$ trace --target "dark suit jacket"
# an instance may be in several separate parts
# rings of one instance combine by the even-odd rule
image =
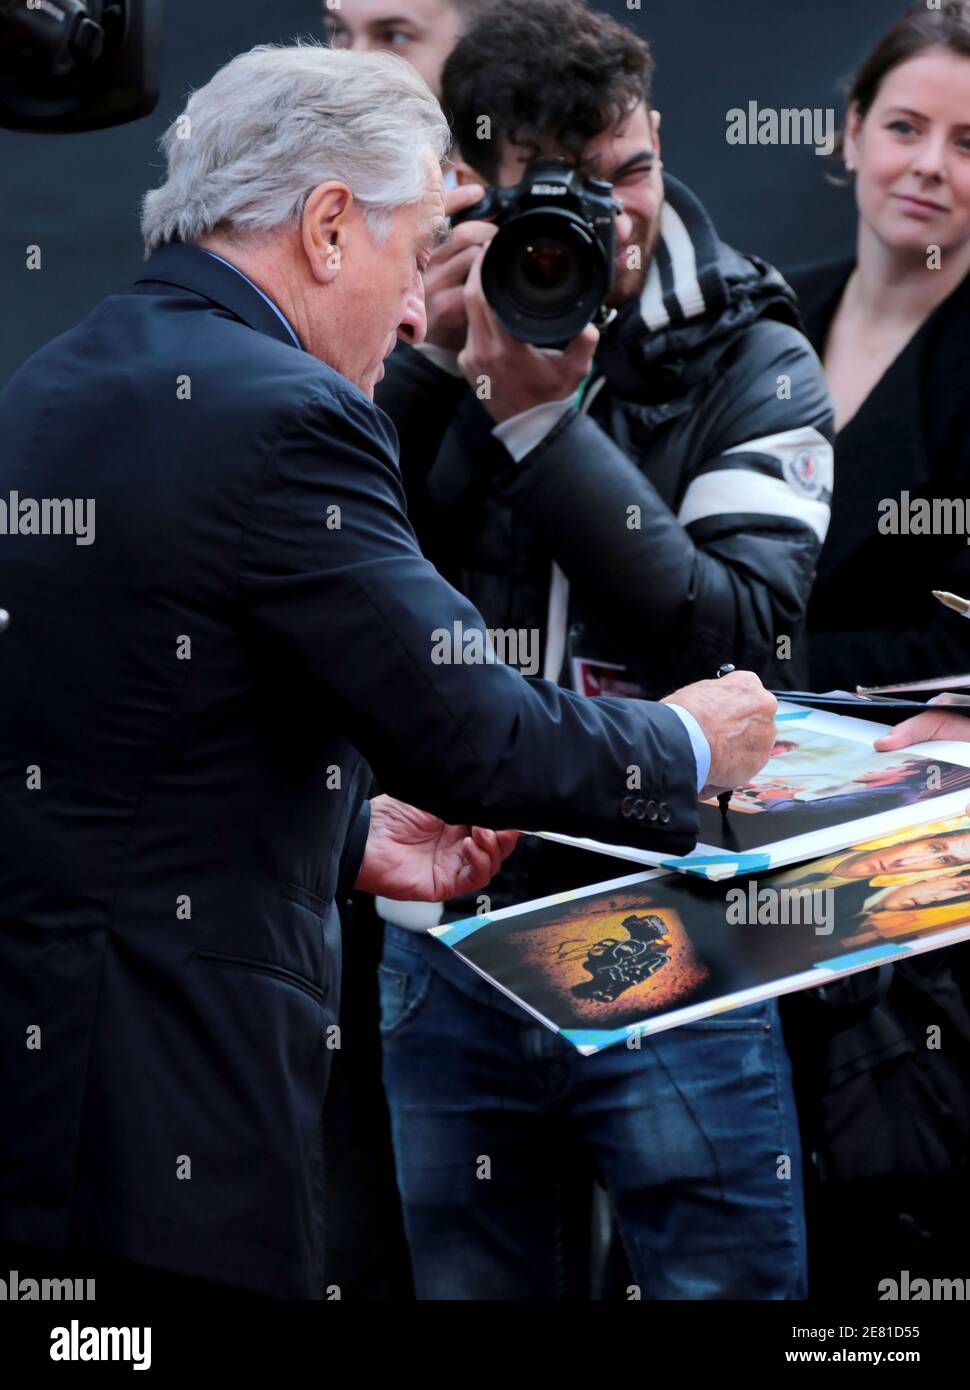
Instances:
[[[274,311],[239,274],[196,248],[173,244],[154,255],[132,291],[106,299],[85,321],[30,359],[0,396],[0,497],[94,499],[94,544],[65,535],[0,535],[0,597],[13,618],[0,650],[0,1238],[53,1248],[79,1243],[160,1267],[291,1297],[321,1296],[321,1117],[337,1012],[338,904],[355,880],[366,835],[367,760],[384,789],[459,823],[557,829],[685,853],[697,838],[695,769],[688,735],[670,709],[632,701],[579,699],[499,665],[434,664],[434,630],[481,626],[480,615],[423,560],[405,515],[393,426],[356,386],[294,344]],[[627,795],[629,765],[643,766],[643,792]]]
[[[932,588],[970,594],[970,549],[966,534],[882,534],[880,503],[903,495],[954,500],[965,504],[968,527],[970,520],[970,276],[933,313],[893,363],[837,437],[834,493],[830,528],[818,562],[817,578],[808,612],[811,688],[819,691],[970,672],[970,623],[944,609],[931,595]],[[853,264],[849,261],[796,270],[787,277],[797,293],[808,337],[820,355]]]

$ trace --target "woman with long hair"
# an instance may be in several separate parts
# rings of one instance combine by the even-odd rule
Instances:
[[[855,257],[788,275],[798,295],[809,336],[823,362],[836,409],[836,485],[830,529],[820,560],[808,623],[813,689],[848,688],[970,672],[970,624],[933,600],[932,590],[970,591],[970,2],[946,0],[937,10],[918,2],[884,35],[851,83],[841,149],[848,179],[854,182],[859,218]]]

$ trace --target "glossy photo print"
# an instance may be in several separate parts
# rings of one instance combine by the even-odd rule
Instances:
[[[433,934],[494,985],[586,1053],[636,1035],[655,1032],[761,999],[820,985],[840,976],[970,937],[970,819],[959,816],[879,838],[790,869],[718,883],[676,873],[652,871],[433,929]]]
[[[889,726],[781,703],[777,719],[778,736],[765,768],[749,783],[734,790],[726,813],[713,796],[699,804],[699,842],[692,854],[674,859],[632,847],[617,847],[586,840],[569,842],[632,861],[684,871],[714,880],[766,870],[833,852],[866,837],[907,829],[926,820],[961,812],[970,796],[970,745],[950,742],[920,745],[897,752],[877,752],[872,744]]]

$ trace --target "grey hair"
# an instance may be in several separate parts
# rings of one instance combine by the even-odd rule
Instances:
[[[191,243],[218,228],[231,235],[262,232],[299,220],[311,190],[331,178],[345,182],[362,206],[369,229],[377,242],[387,237],[394,208],[421,201],[426,183],[426,150],[440,162],[451,146],[448,124],[430,88],[408,63],[395,55],[338,50],[310,41],[287,46],[259,45],[232,60],[191,96],[182,114],[168,127],[159,144],[167,160],[167,180],[143,198],[141,225],[146,254],[173,240]]]

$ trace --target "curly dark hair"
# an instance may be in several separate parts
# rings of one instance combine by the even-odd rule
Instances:
[[[463,156],[491,183],[497,179],[503,140],[538,151],[540,138],[552,136],[564,155],[579,162],[584,145],[608,128],[616,128],[642,100],[649,105],[654,62],[648,45],[624,25],[610,17],[589,10],[583,0],[494,0],[466,32],[449,55],[442,77],[442,103]],[[490,139],[480,138],[481,117],[489,117]]]

